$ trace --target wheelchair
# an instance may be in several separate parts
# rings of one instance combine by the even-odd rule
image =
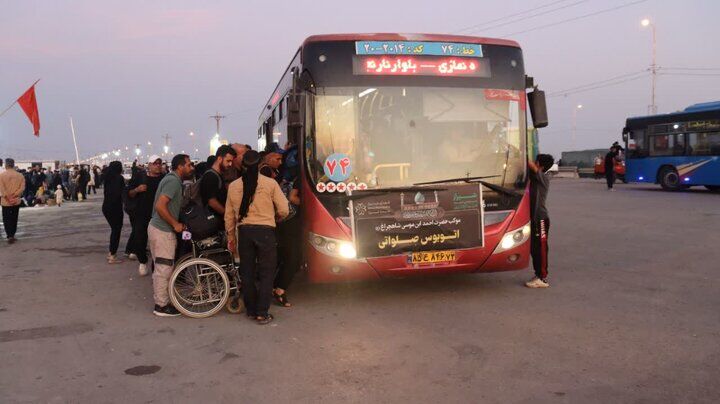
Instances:
[[[226,247],[225,238],[221,235],[211,237],[197,241],[191,240],[192,252],[181,257],[177,261],[169,282],[169,295],[172,303],[183,315],[194,318],[203,318],[212,316],[218,312],[224,307],[232,314],[239,313],[242,309],[238,269],[235,265],[232,253]]]

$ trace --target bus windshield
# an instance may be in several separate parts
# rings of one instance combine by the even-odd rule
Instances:
[[[475,88],[432,87],[329,87],[318,88],[314,97],[314,141],[306,144],[311,176],[315,182],[340,182],[362,184],[369,189],[408,186],[416,183],[463,177],[488,176],[487,181],[494,184],[513,188],[523,181],[526,155],[525,134],[524,91]],[[345,158],[349,167],[345,175],[337,175],[334,170],[337,157]]]

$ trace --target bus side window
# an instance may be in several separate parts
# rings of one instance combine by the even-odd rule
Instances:
[[[676,156],[686,155],[685,154],[685,134],[678,134],[674,135],[674,144],[672,154]]]
[[[648,155],[647,146],[645,140],[645,130],[635,130],[630,132],[630,157],[643,157]]]
[[[654,135],[649,137],[649,156],[665,156],[670,155],[669,149],[671,148],[670,142],[671,136],[666,134],[664,135]]]
[[[715,155],[720,154],[720,132],[713,132],[709,133],[692,133],[688,134],[688,155]]]

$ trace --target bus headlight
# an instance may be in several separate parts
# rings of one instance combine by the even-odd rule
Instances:
[[[312,233],[310,233],[309,239],[312,246],[321,253],[335,257],[346,259],[355,259],[357,255],[353,243],[346,241],[331,238],[322,236]]]
[[[514,248],[526,242],[529,238],[531,234],[531,225],[529,221],[527,224],[520,228],[507,233],[503,237],[501,241],[492,254],[500,253]]]

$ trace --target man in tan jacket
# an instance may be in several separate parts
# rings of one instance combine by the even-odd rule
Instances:
[[[7,158],[5,161],[5,171],[0,174],[0,204],[2,207],[2,213],[3,223],[9,244],[15,243],[15,235],[17,227],[21,197],[25,189],[25,180],[22,174],[18,173],[15,169],[15,163],[13,159]]]
[[[240,270],[243,298],[247,316],[255,320],[260,324],[268,324],[274,317],[268,312],[272,296],[272,289],[277,267],[277,248],[275,232],[276,219],[283,219],[289,215],[289,203],[276,181],[260,174],[258,166],[260,161],[259,152],[248,150],[243,157],[243,165],[245,169],[241,177],[230,185],[225,208],[225,225],[228,241],[228,249],[232,251],[237,243],[240,260]]]

